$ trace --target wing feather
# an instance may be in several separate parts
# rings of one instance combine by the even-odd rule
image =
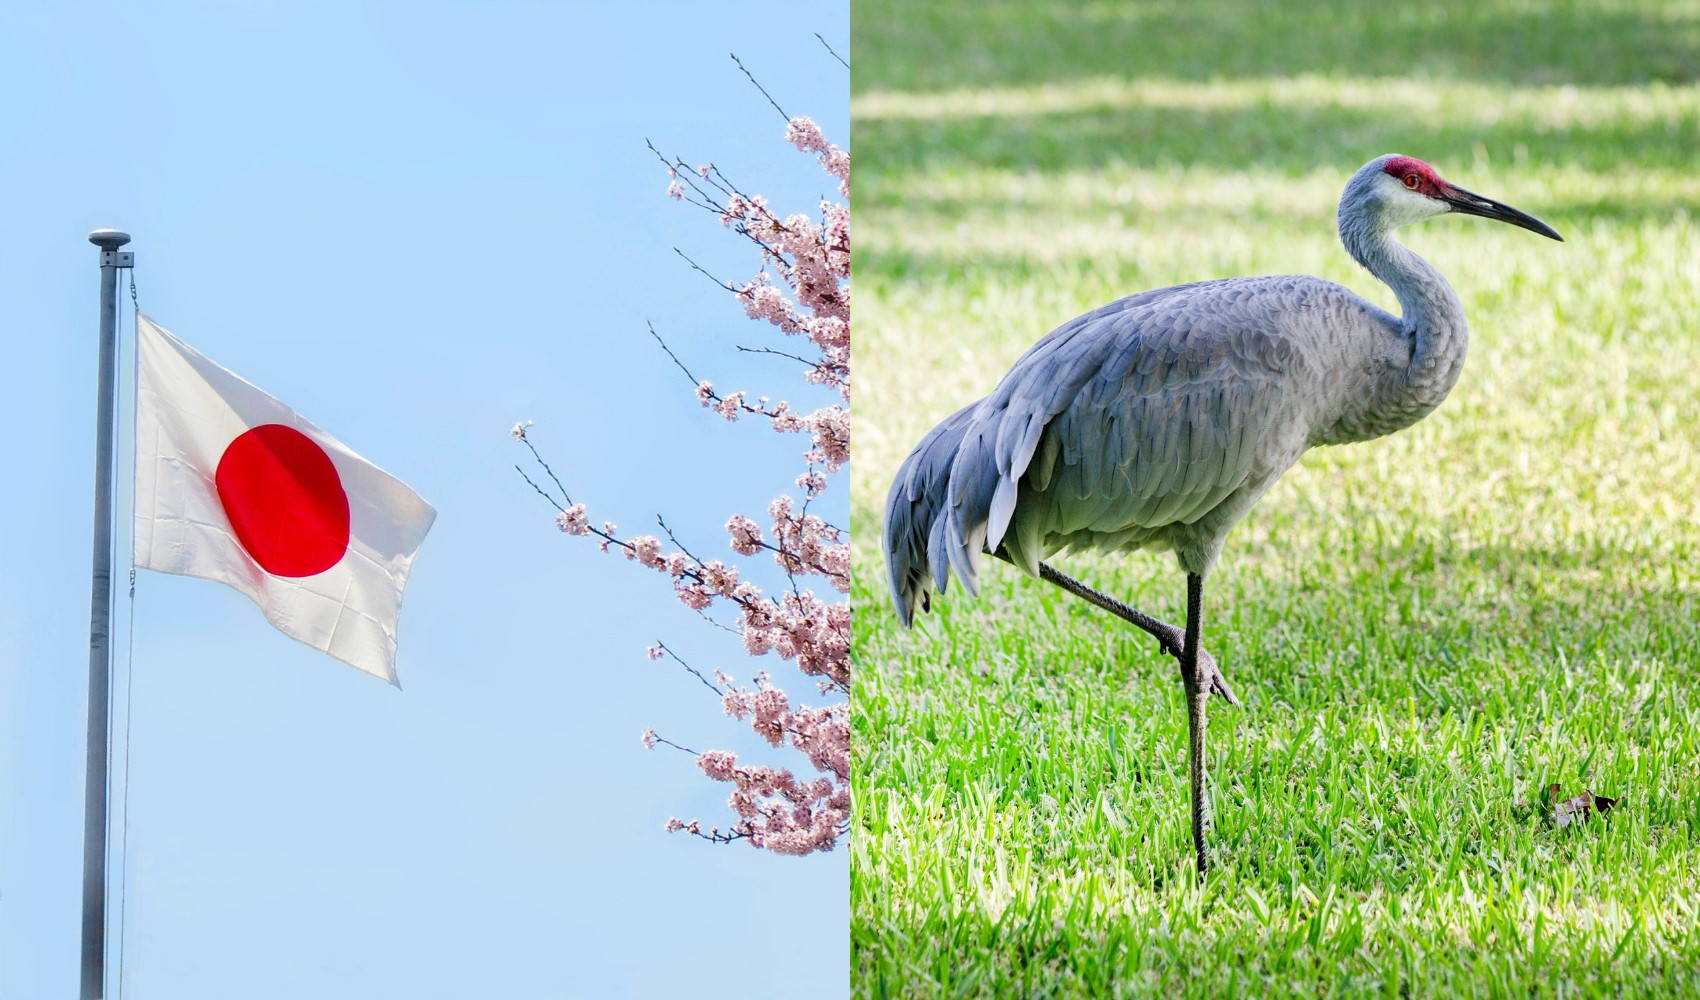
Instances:
[[[887,504],[885,544],[892,590],[907,623],[917,601],[926,606],[927,578],[942,592],[953,572],[971,593],[976,590],[980,554],[1001,551],[1029,573],[1037,573],[1039,560],[1064,547],[1164,544],[1220,507],[1236,519],[1250,501],[1232,499],[1242,490],[1259,492],[1306,449],[1312,416],[1327,410],[1329,389],[1349,380],[1355,319],[1366,331],[1383,329],[1392,318],[1340,287],[1312,278],[1285,276],[1217,281],[1156,290],[1113,302],[1056,328],[1021,357],[990,395],[946,418],[905,461]],[[1346,365],[1346,375],[1327,366]]]

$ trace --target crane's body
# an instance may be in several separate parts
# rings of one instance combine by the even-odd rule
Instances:
[[[1171,549],[1189,579],[1188,626],[1183,644],[1180,630],[1120,605],[1116,612],[1151,632],[1181,661],[1194,711],[1194,833],[1201,872],[1206,864],[1200,803],[1203,699],[1213,691],[1234,700],[1215,662],[1197,646],[1199,594],[1231,528],[1309,447],[1373,439],[1410,425],[1438,407],[1459,378],[1467,346],[1467,325],[1457,296],[1434,268],[1391,238],[1394,227],[1451,211],[1482,215],[1561,238],[1538,220],[1450,185],[1419,160],[1389,154],[1372,161],[1353,176],[1340,203],[1339,230],[1349,254],[1394,290],[1402,311],[1397,317],[1337,284],[1306,276],[1232,278],[1164,288],[1123,298],[1060,326],[1023,355],[990,395],[949,416],[915,448],[898,471],[886,504],[884,546],[895,604],[904,624],[956,575],[971,594],[977,591],[978,557],[993,553],[1031,574],[1061,577],[1041,561],[1063,550]]]

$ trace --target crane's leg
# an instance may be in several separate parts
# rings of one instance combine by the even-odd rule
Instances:
[[[1040,563],[1041,578],[1135,625],[1158,639],[1160,650],[1183,660],[1185,652],[1185,633],[1174,626],[1154,618],[1067,575],[1044,563]],[[1207,693],[1219,695],[1237,707],[1240,703],[1212,655],[1200,646],[1195,650],[1195,662]]]
[[[1179,658],[1188,712],[1189,755],[1188,760],[1192,830],[1199,875],[1204,875],[1208,868],[1206,829],[1207,808],[1204,751],[1206,701],[1212,693],[1221,695],[1236,706],[1240,705],[1212,656],[1201,648],[1201,630],[1202,576],[1188,573],[1187,619],[1184,632],[1108,596],[1056,570],[1047,564],[1040,563],[1041,577],[1137,626],[1158,638],[1162,650]]]
[[[1203,876],[1209,867],[1206,834],[1206,781],[1204,757],[1205,722],[1205,706],[1210,693],[1207,679],[1201,676],[1199,662],[1201,624],[1202,576],[1188,573],[1188,591],[1185,642],[1181,663],[1188,713],[1189,754],[1188,759],[1192,831],[1199,875]]]

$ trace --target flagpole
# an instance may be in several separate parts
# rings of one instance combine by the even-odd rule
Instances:
[[[112,514],[116,352],[118,295],[117,270],[133,266],[133,253],[118,251],[131,240],[128,234],[112,229],[99,229],[89,233],[89,241],[100,248],[100,305],[94,533],[90,638],[90,668],[85,799],[85,825],[80,1000],[101,1000],[104,989],[105,952],[108,756],[113,525]]]

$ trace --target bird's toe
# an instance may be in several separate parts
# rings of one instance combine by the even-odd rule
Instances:
[[[1209,693],[1223,698],[1233,706],[1242,707],[1240,702],[1213,655],[1207,649],[1199,648],[1197,666],[1203,689]],[[1184,633],[1171,625],[1166,633],[1158,636],[1160,651],[1173,656],[1179,661],[1184,661]]]

